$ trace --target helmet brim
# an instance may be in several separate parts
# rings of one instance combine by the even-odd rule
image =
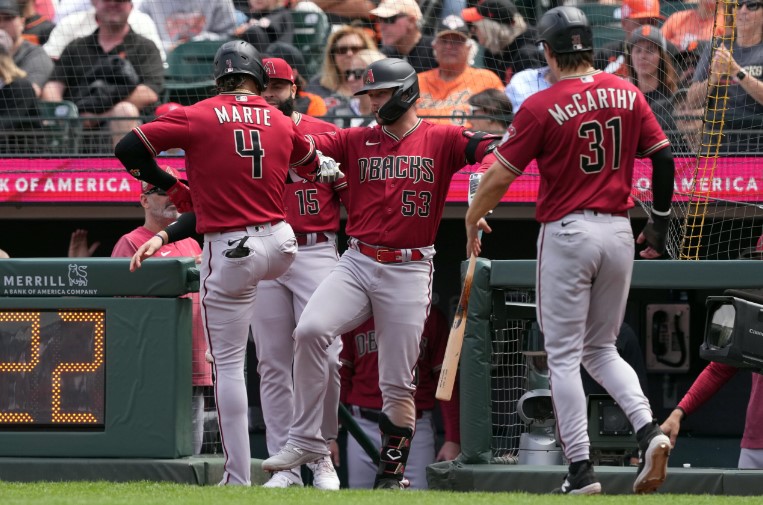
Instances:
[[[396,89],[400,87],[400,84],[392,85],[388,82],[382,82],[380,83],[367,84],[360,90],[354,93],[354,96],[358,96],[366,94],[370,91],[374,90],[387,89]]]

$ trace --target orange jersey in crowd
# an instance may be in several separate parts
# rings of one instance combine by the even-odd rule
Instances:
[[[417,115],[435,123],[463,125],[466,123],[465,116],[471,116],[470,106],[467,101],[469,97],[486,89],[492,88],[504,91],[504,85],[498,76],[490,70],[468,67],[462,74],[455,79],[447,81],[440,78],[440,73],[438,68],[433,69],[419,74],[420,97],[416,105]],[[429,118],[425,116],[456,116],[452,118]]]
[[[711,17],[704,19],[700,17],[695,9],[687,9],[673,14],[666,20],[662,28],[662,32],[669,41],[682,51],[688,48],[693,41],[709,41],[713,35],[714,21],[716,25],[715,35],[719,36],[723,36],[724,32],[724,18],[722,10],[718,10],[717,22]]]

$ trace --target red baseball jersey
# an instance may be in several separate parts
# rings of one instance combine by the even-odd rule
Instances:
[[[199,303],[199,293],[190,293],[184,296],[192,299],[192,356],[193,386],[212,386],[212,381],[211,365],[204,359],[207,346],[204,334]],[[139,247],[156,234],[143,226],[142,226],[120,237],[112,252],[110,257],[132,257]],[[155,254],[155,258],[184,257],[195,257],[202,252],[198,242],[190,237],[182,240],[162,246]]]
[[[348,215],[346,226],[346,234],[369,244],[398,248],[428,247],[434,243],[452,176],[467,163],[465,153],[469,138],[463,134],[464,127],[449,125],[436,125],[420,119],[402,138],[398,138],[383,126],[347,128],[334,133],[312,136],[319,150],[339,162],[347,183],[347,196],[343,198]],[[489,140],[479,143],[475,157],[481,160]]]
[[[634,85],[622,79],[600,71],[593,71],[588,73],[564,78],[551,87],[533,95],[524,102],[509,129],[509,139],[496,150],[496,157],[509,170],[519,175],[532,160],[536,158],[541,178],[537,202],[536,217],[539,222],[555,221],[576,210],[589,209],[607,213],[622,212],[634,206],[631,193],[634,158],[647,156],[670,145],[643,95]]]
[[[297,167],[313,156],[314,148],[298,131],[292,119],[268,104],[259,95],[223,93],[193,105],[172,111],[134,130],[154,155],[171,148],[185,149],[186,170],[199,233],[213,232],[284,219],[285,215],[282,197],[289,166],[293,165],[300,175],[305,176],[314,171],[314,167]]]
[[[341,402],[366,408],[382,409],[382,400],[379,385],[378,357],[373,317],[368,320],[352,331],[342,335],[343,347],[340,355],[341,395]],[[443,313],[434,307],[426,322],[421,339],[419,359],[417,363],[417,373],[418,381],[415,397],[416,410],[432,410],[435,405],[435,393],[449,333],[449,326]],[[459,431],[458,394],[455,390],[451,401],[441,403],[447,440],[459,442]]]
[[[338,193],[347,187],[344,179],[340,179],[332,184],[316,183],[291,175],[292,182],[286,184],[283,201],[287,220],[296,233],[312,233],[326,231],[335,232],[339,230],[340,216],[340,207]],[[298,118],[295,122],[298,131],[304,135],[339,131],[336,125],[316,118],[298,113]]]

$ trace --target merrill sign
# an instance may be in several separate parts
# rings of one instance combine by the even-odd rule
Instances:
[[[68,271],[67,275],[3,275],[3,295],[7,296],[18,295],[24,296],[47,295],[75,296],[80,295],[97,295],[98,289],[88,289],[87,265],[68,264]]]

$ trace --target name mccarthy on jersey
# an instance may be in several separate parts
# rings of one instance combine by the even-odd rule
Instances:
[[[360,170],[360,182],[393,179],[412,179],[415,184],[421,181],[428,183],[434,183],[434,159],[420,156],[399,156],[390,155],[383,157],[358,158],[358,166]]]
[[[271,126],[271,111],[265,108],[233,105],[225,105],[221,107],[215,107],[214,110],[220,124],[227,123],[242,123],[263,125],[267,126]]]
[[[637,92],[631,90],[615,88],[598,88],[600,89],[588,90],[583,93],[575,93],[570,96],[572,102],[562,106],[556,102],[553,108],[548,109],[549,113],[559,126],[566,121],[578,115],[591,111],[608,108],[613,109],[620,109],[633,110],[637,97]]]

